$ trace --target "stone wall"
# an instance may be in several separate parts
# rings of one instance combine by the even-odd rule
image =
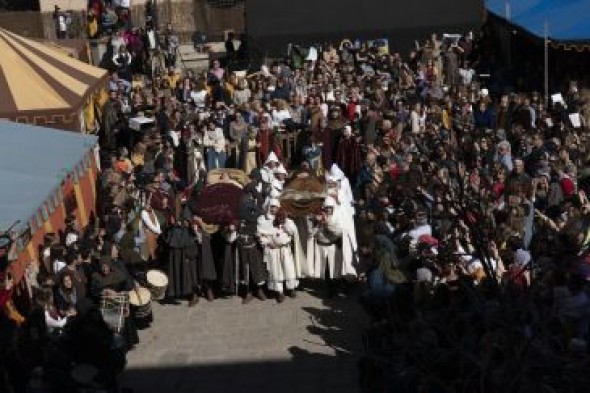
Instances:
[[[76,11],[82,11],[86,9],[88,2],[87,0],[39,0],[39,8],[42,13],[47,12],[54,12],[54,6],[57,5],[61,8],[62,11],[69,11],[67,10]]]
[[[184,41],[190,37],[194,31],[195,23],[195,8],[193,0],[157,0],[158,22],[161,26],[165,26],[167,23],[171,23]],[[145,23],[145,0],[140,0],[132,3],[131,11],[132,21],[135,26],[143,26]]]
[[[226,8],[211,7],[206,0],[157,0],[158,20],[161,27],[171,22],[183,42],[191,42],[191,37],[195,31],[205,32],[212,41],[223,40],[223,33],[227,30],[232,30],[238,34],[245,31],[244,5],[240,4],[234,7]],[[40,0],[41,12],[14,12],[0,13],[0,26],[19,34],[32,37],[52,39],[56,38],[55,23],[53,16],[53,7],[56,3],[64,11],[72,11],[74,18],[68,38],[85,38],[85,24],[86,0]],[[145,6],[146,0],[131,0],[131,14],[133,25],[138,26],[145,26]]]
[[[232,30],[238,34],[245,32],[245,7],[243,3],[230,8],[216,8],[207,6],[207,18],[209,22],[209,27],[208,32],[211,37],[219,39],[225,30]]]
[[[0,27],[23,36],[33,38],[44,38],[44,28],[41,15],[39,12],[33,11],[16,11],[14,12],[0,12]]]
[[[72,12],[72,22],[68,31],[68,38],[86,38],[86,10],[78,10]],[[56,39],[56,26],[52,10],[52,12],[39,13],[44,34],[42,38],[52,39]]]
[[[244,32],[245,28],[244,8],[243,4],[229,8],[216,8],[209,5],[206,0],[157,0],[158,21],[161,26],[171,23],[179,34],[182,41],[186,42],[190,41],[192,34],[196,31],[204,31],[212,39],[216,40],[222,38],[224,30],[232,30],[238,33]],[[137,0],[132,2],[131,14],[134,25],[143,26],[145,22],[145,0]]]

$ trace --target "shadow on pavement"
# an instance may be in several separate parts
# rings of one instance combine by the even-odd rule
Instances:
[[[193,392],[198,393],[264,392],[281,393],[299,392],[303,393],[326,392],[345,393],[359,392],[359,380],[358,365],[362,350],[362,334],[366,319],[363,311],[357,300],[359,294],[353,294],[346,298],[340,297],[322,300],[322,305],[327,308],[303,307],[303,311],[309,315],[306,338],[301,345],[287,348],[291,359],[279,360],[269,360],[233,361],[229,359],[214,364],[200,363],[196,360],[197,364],[127,369],[121,379],[121,388],[130,388],[135,393]],[[316,296],[321,293],[322,287],[306,288],[306,292]],[[198,360],[198,353],[193,357]]]
[[[267,361],[163,367],[127,370],[122,378],[121,388],[128,388],[134,393],[161,393],[170,392],[185,393],[194,392],[211,393],[250,392],[265,393],[263,392],[284,393],[299,392],[303,393],[326,392],[352,393],[359,392],[357,373],[350,370],[356,370],[356,358],[343,354],[334,356],[318,354],[296,347],[292,347],[288,349],[292,356],[292,360],[280,361]]]

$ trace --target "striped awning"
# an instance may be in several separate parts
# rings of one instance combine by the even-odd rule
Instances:
[[[106,71],[75,59],[65,54],[59,49],[19,36],[4,29],[0,29],[0,118],[29,123],[50,123],[49,117],[76,117],[86,101],[87,97],[105,84],[107,76]],[[46,120],[37,121],[38,118]]]

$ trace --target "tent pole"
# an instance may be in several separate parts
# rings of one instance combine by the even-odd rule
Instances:
[[[511,7],[510,0],[506,0],[505,3],[505,19],[509,22],[511,22]]]
[[[544,95],[545,105],[548,106],[549,90],[549,48],[548,27],[548,23],[545,19],[544,30]]]

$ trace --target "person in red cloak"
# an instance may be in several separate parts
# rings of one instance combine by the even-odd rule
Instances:
[[[349,179],[356,179],[357,175],[359,174],[362,163],[361,152],[360,147],[355,137],[352,132],[352,128],[347,125],[344,129],[342,137],[338,143],[336,151],[336,162]]]
[[[259,165],[265,162],[269,155],[272,150],[275,153],[279,159],[282,160],[281,150],[280,143],[278,139],[273,131],[270,117],[267,113],[261,116],[260,127],[257,135],[258,149],[258,159]]]
[[[333,153],[332,136],[332,131],[327,125],[327,121],[324,117],[320,122],[320,126],[318,130],[314,133],[315,141],[322,145],[322,162],[323,168],[330,168],[333,162],[332,153]]]
[[[335,161],[336,157],[337,148],[345,127],[346,126],[345,119],[339,106],[331,106],[329,113],[329,117],[327,123],[327,127],[330,131],[330,136],[331,140],[329,144],[330,148],[330,163],[325,163],[330,165],[325,168],[330,168],[332,163]]]

